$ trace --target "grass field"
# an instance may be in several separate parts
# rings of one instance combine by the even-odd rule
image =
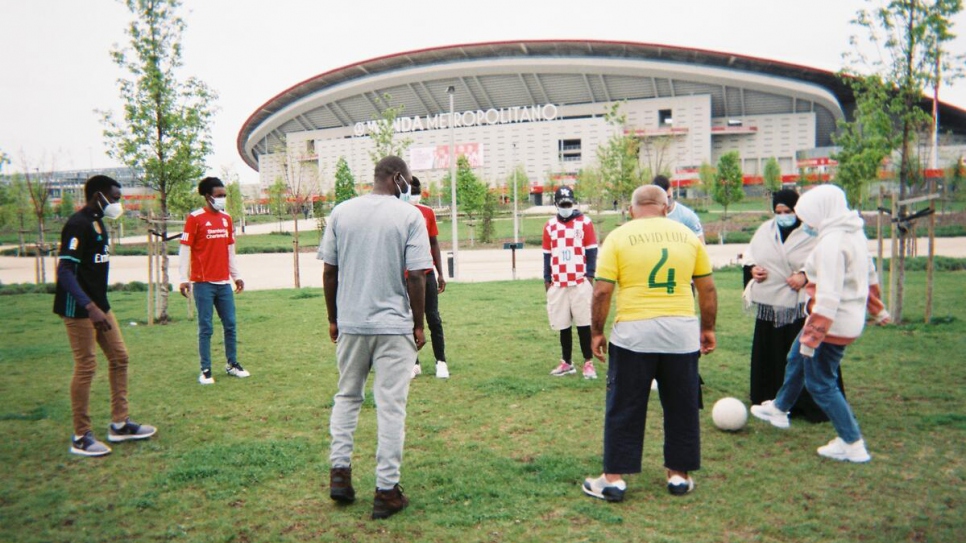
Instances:
[[[652,397],[643,473],[629,477],[625,502],[613,505],[588,498],[578,488],[584,477],[601,473],[604,382],[547,376],[559,356],[556,336],[547,326],[540,281],[450,284],[441,298],[452,376],[447,382],[424,376],[412,383],[402,484],[411,500],[409,509],[387,521],[368,521],[374,484],[375,413],[370,395],[359,420],[354,480],[361,499],[347,508],[336,507],[328,498],[328,419],[337,376],[320,289],[247,292],[238,297],[241,361],[254,376],[242,381],[217,374],[215,386],[198,386],[195,323],[184,319],[180,304],[171,307],[175,323],[160,328],[144,326],[144,293],[114,293],[112,299],[131,354],[130,393],[132,418],[159,426],[159,435],[147,442],[117,444],[111,456],[94,460],[69,455],[71,358],[62,325],[50,311],[53,296],[36,293],[0,298],[0,467],[0,541],[35,542],[85,541],[397,541],[897,542],[959,542],[966,532],[965,383],[966,313],[962,290],[966,272],[938,273],[934,324],[870,329],[845,355],[844,382],[874,459],[867,466],[820,459],[813,450],[835,436],[831,426],[796,423],[786,432],[755,421],[734,435],[716,430],[710,422],[710,404],[725,395],[746,399],[752,318],[740,311],[740,271],[717,272],[720,302],[717,351],[701,362],[707,408],[702,414],[703,469],[695,473],[696,492],[672,498],[664,489],[660,403]],[[91,397],[96,434],[103,439],[109,419],[106,364],[102,359]],[[907,318],[921,320],[924,274],[909,273]]]

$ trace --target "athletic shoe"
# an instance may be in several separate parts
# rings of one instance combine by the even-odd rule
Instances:
[[[112,442],[119,442],[131,440],[140,440],[149,438],[154,435],[157,431],[155,427],[148,425],[142,425],[128,419],[121,428],[115,428],[113,424],[109,424],[108,435],[108,440]]]
[[[626,483],[622,480],[612,483],[608,482],[603,475],[595,479],[587,478],[582,485],[582,489],[585,494],[593,497],[611,502],[618,502],[622,501],[626,490]]]
[[[415,364],[412,370],[411,377],[411,379],[415,379],[417,376],[422,374],[422,372],[420,364]]]
[[[775,406],[772,400],[768,400],[759,405],[753,405],[750,409],[751,413],[757,418],[768,422],[777,428],[786,429],[790,426],[789,420],[787,412],[782,411]]]
[[[233,376],[240,378],[245,378],[250,376],[250,373],[244,369],[241,365],[237,363],[232,363],[226,364],[226,374]]]
[[[207,385],[214,384],[214,380],[210,369],[206,369],[201,372],[198,379],[199,383],[203,385]]]
[[[555,376],[563,376],[576,373],[576,370],[573,365],[561,360],[560,365],[550,372],[550,375]]]
[[[72,438],[70,452],[82,456],[95,457],[107,455],[111,453],[111,449],[103,443],[95,439],[92,431],[89,431],[78,439]]]
[[[330,498],[335,501],[344,504],[348,504],[354,502],[355,498],[355,492],[351,480],[351,467],[330,468]]]
[[[817,453],[821,456],[836,460],[858,463],[864,463],[870,461],[872,457],[868,454],[863,438],[851,444],[847,444],[840,437],[836,437],[826,445],[818,448]]]
[[[658,384],[655,378],[651,383],[651,391],[658,391]]]
[[[667,487],[670,494],[678,496],[685,495],[693,491],[694,487],[694,480],[689,475],[686,479],[678,475],[674,475],[669,478],[667,483]]]
[[[404,496],[400,485],[396,484],[391,490],[384,490],[376,489],[374,498],[372,516],[372,520],[388,518],[409,506],[409,500]]]
[[[594,364],[592,360],[588,360],[584,362],[583,371],[583,375],[584,379],[597,379],[597,373],[594,367]]]
[[[448,369],[447,363],[443,361],[437,361],[436,366],[436,377],[440,379],[448,379],[450,376]]]

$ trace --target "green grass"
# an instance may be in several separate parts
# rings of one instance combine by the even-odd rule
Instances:
[[[661,404],[652,398],[645,442],[643,473],[631,477],[625,503],[609,504],[585,497],[578,488],[583,477],[600,474],[604,382],[547,376],[559,355],[556,336],[547,326],[540,281],[451,284],[440,298],[453,377],[445,382],[424,375],[411,385],[402,482],[412,506],[387,522],[368,521],[374,484],[375,414],[370,394],[360,418],[354,467],[358,503],[341,509],[327,498],[328,419],[337,378],[333,345],[328,341],[323,299],[318,289],[245,292],[238,297],[241,360],[254,376],[240,381],[217,374],[214,387],[197,385],[196,323],[185,319],[183,304],[172,304],[172,325],[145,327],[145,293],[116,291],[111,297],[131,354],[130,395],[132,417],[159,426],[159,435],[147,442],[118,444],[107,458],[89,459],[69,455],[71,358],[62,325],[52,313],[50,294],[21,294],[0,298],[0,466],[0,541],[37,542],[82,541],[593,541],[742,542],[961,541],[966,530],[964,472],[966,309],[961,292],[965,272],[938,273],[934,325],[921,325],[923,273],[908,274],[906,315],[911,324],[870,330],[846,352],[845,385],[874,459],[869,465],[851,465],[820,459],[813,450],[835,434],[829,425],[796,424],[787,432],[753,421],[737,434],[718,432],[710,422],[710,404],[724,396],[746,398],[752,318],[740,311],[740,271],[717,272],[720,301],[717,351],[701,362],[707,408],[701,414],[703,463],[693,495],[670,497],[663,486]],[[103,438],[109,415],[106,363],[102,359],[91,397],[96,434]]]

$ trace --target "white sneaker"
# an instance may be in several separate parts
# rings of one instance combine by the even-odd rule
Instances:
[[[597,379],[597,373],[595,369],[594,364],[592,360],[588,360],[584,362],[583,371],[583,377],[588,380]]]
[[[851,444],[847,444],[840,437],[836,437],[826,445],[818,448],[817,453],[821,456],[832,459],[857,463],[864,463],[870,461],[872,457],[868,454],[863,438]]]
[[[651,391],[658,391],[658,384],[656,380],[657,379],[653,379],[651,385]]]
[[[613,483],[607,482],[605,476],[602,475],[596,479],[586,478],[582,486],[583,493],[596,498],[611,502],[618,502],[622,501],[626,490],[626,484],[623,479]]]
[[[440,379],[448,379],[450,376],[448,369],[447,363],[443,361],[437,361],[436,366],[436,377]]]
[[[772,400],[768,400],[759,405],[753,405],[750,409],[752,415],[759,419],[766,421],[770,423],[777,428],[786,429],[790,426],[788,414],[775,407]]]
[[[412,370],[411,379],[415,379],[417,376],[422,374],[421,366],[419,364],[415,364]]]
[[[238,363],[230,364],[226,364],[226,374],[240,378],[246,378],[250,376],[250,373],[246,370]]]
[[[203,385],[207,385],[214,384],[214,380],[210,369],[204,370],[199,374],[198,382]]]

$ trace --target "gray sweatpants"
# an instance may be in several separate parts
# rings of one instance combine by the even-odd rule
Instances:
[[[371,367],[375,373],[373,391],[376,405],[378,440],[376,455],[376,486],[380,489],[390,489],[399,482],[405,435],[406,407],[412,370],[415,363],[417,350],[412,335],[360,335],[340,334],[336,347],[337,361],[340,375],[330,422],[331,446],[330,467],[347,467],[351,465],[353,438],[364,397],[365,384]]]

